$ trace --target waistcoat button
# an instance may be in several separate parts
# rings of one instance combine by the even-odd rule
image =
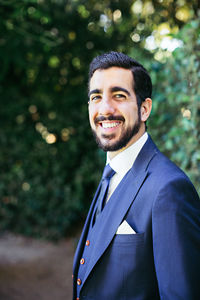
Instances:
[[[82,282],[81,279],[78,278],[77,280],[77,284],[80,285],[81,285]]]
[[[83,257],[80,261],[80,263],[82,266],[85,262],[85,259]]]
[[[89,246],[90,245],[90,241],[88,239],[86,242],[86,246]]]

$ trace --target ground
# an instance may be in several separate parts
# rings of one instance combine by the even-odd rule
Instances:
[[[0,237],[0,300],[72,300],[72,264],[75,247],[75,240],[73,239],[66,240],[55,243],[17,236],[10,234],[5,234]]]

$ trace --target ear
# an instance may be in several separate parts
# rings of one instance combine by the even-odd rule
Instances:
[[[141,112],[140,110],[141,116],[141,121],[145,122],[148,119],[151,112],[152,106],[152,99],[150,98],[146,98],[145,101],[142,102],[141,107]]]

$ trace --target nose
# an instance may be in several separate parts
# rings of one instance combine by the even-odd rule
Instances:
[[[98,111],[99,115],[105,115],[103,116],[110,115],[114,114],[115,108],[113,103],[109,96],[105,95],[103,95],[101,102],[100,100]]]

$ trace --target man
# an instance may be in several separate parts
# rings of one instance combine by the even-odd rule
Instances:
[[[89,76],[89,114],[90,124],[98,145],[107,153],[107,163],[104,173],[108,172],[109,176],[104,174],[91,205],[75,255],[73,272],[74,286],[74,292],[73,299],[118,300],[152,300],[156,299],[171,300],[191,300],[200,299],[200,200],[192,184],[185,174],[158,150],[146,131],[146,122],[151,112],[152,103],[151,96],[152,86],[150,77],[142,65],[122,53],[110,52],[97,57],[91,62]]]

